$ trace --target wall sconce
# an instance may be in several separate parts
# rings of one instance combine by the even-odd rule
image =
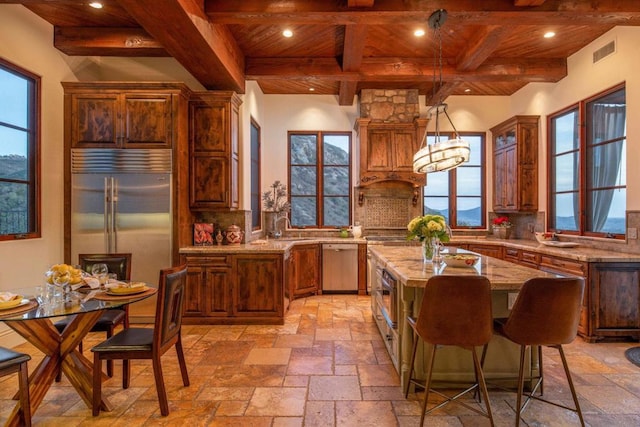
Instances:
[[[364,202],[364,192],[360,191],[358,197],[358,202],[359,206],[362,206]]]
[[[419,195],[419,191],[416,189],[414,189],[412,201],[412,203],[414,207],[417,206]]]

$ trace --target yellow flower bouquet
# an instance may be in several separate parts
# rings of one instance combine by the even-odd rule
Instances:
[[[449,231],[443,216],[439,215],[425,215],[413,218],[407,226],[408,231],[407,240],[419,239],[422,243],[422,248],[423,262],[440,262],[439,251],[441,242],[448,242],[450,238]]]

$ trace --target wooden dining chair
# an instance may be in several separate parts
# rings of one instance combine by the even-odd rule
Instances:
[[[131,272],[131,265],[132,253],[114,253],[112,254],[78,254],[80,267],[84,271],[90,272],[93,264],[103,263],[107,265],[109,273],[115,273],[118,280],[130,280]],[[107,338],[113,336],[116,327],[121,324],[125,328],[129,328],[129,314],[128,305],[123,308],[116,308],[107,310],[100,318],[93,327],[90,332],[105,332]],[[70,315],[54,323],[57,330],[61,332],[65,329],[71,320]],[[113,376],[113,361],[107,361],[107,374],[109,377]],[[79,345],[79,351],[82,352],[82,340]],[[60,373],[55,380],[60,381]]]
[[[582,426],[585,425],[582,413],[562,345],[571,343],[576,338],[584,290],[584,279],[577,277],[570,278],[535,278],[527,280],[523,285],[513,306],[509,318],[494,320],[494,332],[521,346],[520,347],[520,364],[517,389],[515,427],[519,426],[522,413],[532,398],[576,413]],[[547,346],[558,350],[575,407],[570,407],[557,402],[552,402],[543,398],[544,388],[542,346]],[[533,385],[528,393],[524,393],[524,370],[526,362],[525,357],[527,347],[537,347],[539,370],[538,378],[532,378]],[[534,395],[539,389],[540,395]],[[527,399],[522,403],[523,395]]]
[[[169,414],[169,410],[161,363],[161,357],[168,349],[175,346],[184,386],[189,386],[189,379],[181,341],[181,327],[184,307],[187,272],[186,265],[161,270],[160,275],[155,319],[153,328],[130,328],[124,329],[91,349],[94,354],[94,366],[100,366],[101,360],[123,360],[123,388],[128,388],[130,384],[130,360],[137,359],[151,359],[153,363],[153,370],[161,413],[164,417]],[[94,369],[93,376],[93,399],[92,412],[94,416],[99,414],[102,398],[101,394],[102,372],[98,369]]]
[[[19,395],[21,418],[23,425],[31,427],[31,408],[29,392],[27,363],[31,358],[28,354],[20,353],[0,346],[0,376],[5,376],[18,372]]]
[[[488,418],[493,427],[494,422],[489,398],[482,368],[475,347],[486,345],[492,337],[492,313],[491,286],[489,280],[483,276],[465,276],[441,275],[430,278],[425,286],[418,318],[408,317],[407,320],[414,333],[411,361],[409,369],[409,377],[405,390],[405,397],[408,397],[411,383],[425,389],[420,425],[424,425],[425,416],[435,410],[454,402]],[[470,351],[475,373],[475,383],[455,395],[451,396],[431,388],[434,363],[437,349],[442,346],[455,346]],[[428,358],[424,382],[413,378],[418,342],[421,338],[427,345]],[[459,399],[470,392],[479,390],[484,398],[485,411],[468,404],[463,400]],[[445,398],[443,402],[427,410],[430,392]]]

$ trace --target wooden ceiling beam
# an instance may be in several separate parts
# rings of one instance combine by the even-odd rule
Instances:
[[[473,70],[480,66],[500,45],[501,41],[505,39],[510,32],[509,27],[503,26],[484,26],[474,36],[466,48],[462,50],[456,61],[458,71],[465,71]]]
[[[204,13],[202,0],[118,0],[119,4],[153,37],[204,86],[208,89],[232,90],[241,93],[245,92],[244,65],[244,56],[226,26],[218,24],[212,24]]]
[[[362,61],[368,27],[364,25],[347,25],[345,28],[344,45],[343,50],[342,67],[343,71],[357,71],[360,67]],[[356,94],[357,85],[352,82],[345,81],[340,83],[339,98],[340,105],[352,105]]]
[[[144,30],[140,28],[88,27],[54,27],[54,46],[61,51],[68,55],[93,56],[119,56],[128,57],[139,56],[162,57],[170,56],[161,45]]]
[[[313,78],[337,81],[376,81],[405,82],[419,80],[431,80],[433,75],[433,64],[428,60],[390,58],[364,59],[359,71],[348,72],[342,70],[337,60],[330,58],[303,59],[295,58],[253,58],[247,60],[246,78],[250,80],[305,79]],[[519,59],[488,59],[474,71],[460,71],[448,64],[443,66],[442,77],[444,82],[504,82],[515,81],[538,82],[556,82],[567,75],[567,67],[565,58],[539,59],[517,58]]]
[[[440,102],[444,102],[446,98],[454,93],[457,88],[459,84],[451,82],[446,82],[441,85],[437,85],[437,90],[436,88],[435,93],[427,94],[425,98],[425,105],[432,106]]]
[[[384,25],[425,23],[433,11],[440,8],[446,9],[448,13],[447,26],[476,24],[481,25],[503,25],[507,23],[542,26],[555,25],[640,25],[640,0],[601,0],[597,2],[584,2],[572,0],[548,0],[537,6],[530,6],[524,10],[522,6],[500,0],[450,0],[430,1],[427,8],[422,0],[376,0],[372,7],[360,9],[349,8],[345,3],[322,0],[306,0],[254,1],[231,2],[224,0],[205,0],[205,12],[213,22],[221,24],[245,24],[249,22],[256,24],[309,24],[342,25],[353,24]]]

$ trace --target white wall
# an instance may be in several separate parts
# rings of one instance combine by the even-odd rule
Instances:
[[[547,176],[547,116],[551,114],[623,82],[626,82],[627,116],[627,158],[630,163],[640,157],[640,147],[636,142],[640,137],[640,122],[635,120],[635,112],[640,110],[640,76],[637,71],[640,66],[640,27],[616,27],[570,57],[568,61],[568,76],[554,84],[529,84],[512,96],[509,116],[520,114],[541,114],[541,128],[539,148],[540,169],[539,190],[539,210],[547,211],[547,194],[546,190]],[[640,168],[627,167],[627,211],[640,210]],[[595,64],[592,63],[592,52],[616,39],[616,52]]]
[[[29,286],[35,286],[43,282],[43,275],[50,265],[60,262],[63,257],[63,110],[63,89],[60,82],[76,80],[73,73],[65,61],[64,55],[52,47],[53,27],[20,5],[0,5],[0,56],[6,60],[42,77],[41,82],[42,124],[41,131],[41,164],[42,238],[19,241],[0,241],[0,289],[7,289]],[[3,324],[0,328],[0,344],[11,345],[19,340],[15,334],[8,334],[6,328]]]

